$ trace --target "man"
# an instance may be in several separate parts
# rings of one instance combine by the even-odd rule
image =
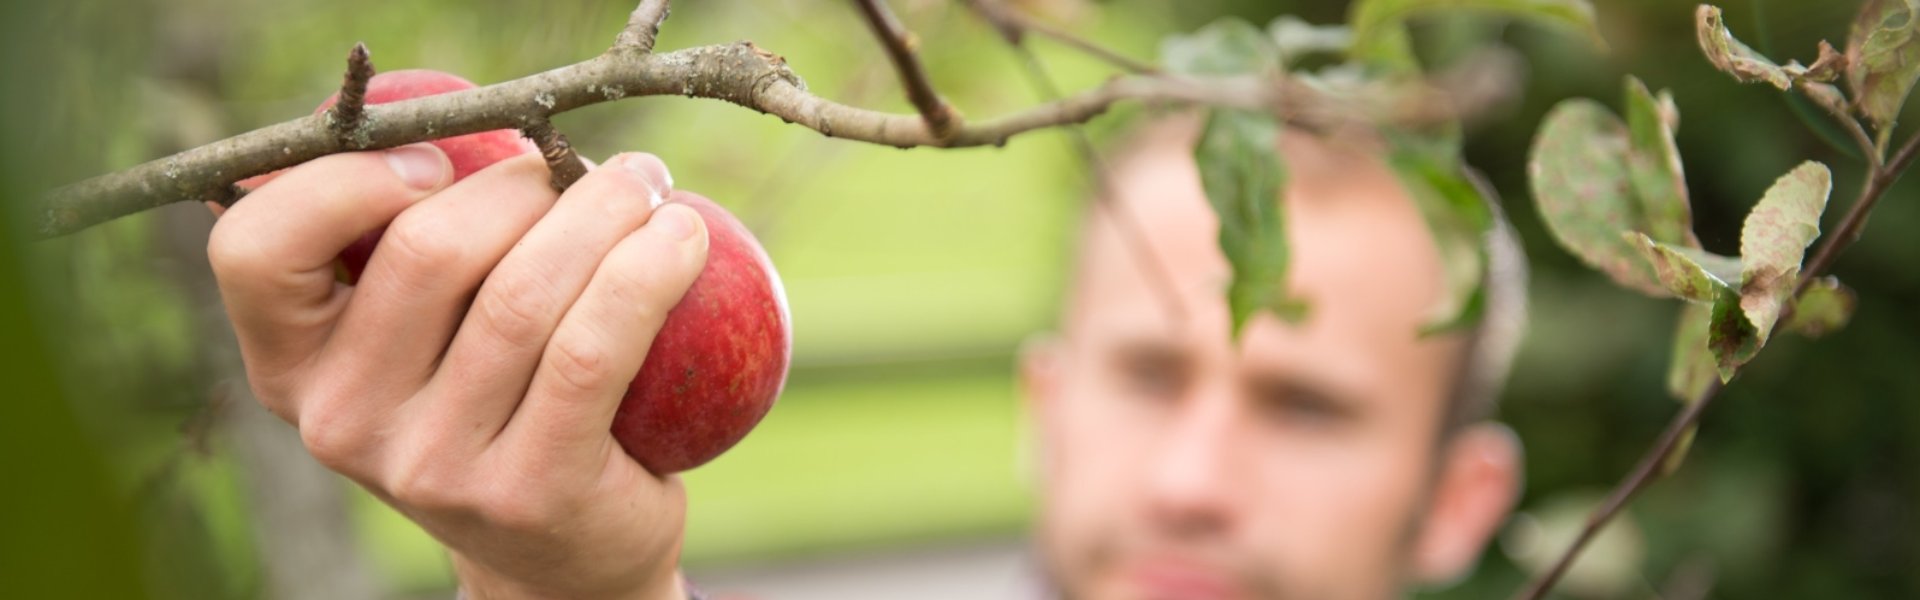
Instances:
[[[1112,166],[1112,200],[1147,225],[1144,241],[1119,236],[1107,210],[1091,212],[1061,333],[1028,346],[1021,369],[1039,441],[1044,500],[1037,538],[1052,586],[1072,598],[1382,598],[1420,582],[1443,581],[1467,571],[1512,505],[1520,471],[1518,442],[1504,429],[1480,420],[1512,349],[1513,328],[1502,324],[1513,291],[1496,285],[1492,324],[1473,336],[1418,337],[1444,286],[1439,259],[1417,209],[1366,143],[1284,135],[1293,291],[1311,303],[1310,316],[1294,325],[1261,314],[1233,341],[1222,295],[1228,272],[1191,157],[1193,123],[1174,120],[1149,127]],[[509,160],[452,185],[446,157],[427,144],[327,157],[288,171],[224,214],[208,247],[256,390],[267,407],[296,425],[312,454],[398,509],[448,546],[464,591],[473,598],[684,598],[688,593],[676,570],[686,507],[679,479],[654,477],[626,456],[607,431],[615,408],[665,314],[697,274],[705,255],[705,231],[689,209],[648,199],[675,194],[664,164],[648,154],[617,155],[556,198],[538,156]],[[393,221],[358,286],[335,285],[332,258],[365,230]],[[1136,242],[1173,274],[1169,283],[1143,276]]]

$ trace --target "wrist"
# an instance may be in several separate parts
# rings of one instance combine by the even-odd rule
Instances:
[[[676,568],[651,576],[635,576],[622,581],[602,585],[582,587],[580,581],[534,582],[507,576],[455,554],[453,560],[461,600],[550,600],[573,599],[610,600],[687,600],[690,596]]]

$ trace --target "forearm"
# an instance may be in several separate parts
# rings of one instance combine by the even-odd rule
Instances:
[[[550,585],[542,585],[506,576],[455,555],[453,561],[459,585],[459,600],[548,600],[571,599],[640,600],[686,600],[697,597],[689,593],[677,569],[667,569],[660,573],[639,577],[627,583],[596,590],[576,590],[561,582]]]

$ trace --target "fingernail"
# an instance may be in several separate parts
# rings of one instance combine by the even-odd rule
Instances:
[[[445,154],[438,147],[423,143],[403,146],[387,150],[384,154],[389,165],[399,178],[410,187],[423,190],[437,188],[446,178],[452,168]]]
[[[693,238],[703,224],[697,222],[701,217],[692,209],[683,205],[669,205],[655,212],[651,218],[651,222],[657,225],[661,233],[672,239],[685,240]]]
[[[665,164],[655,155],[644,153],[628,153],[616,157],[612,164],[637,175],[650,186],[651,193],[649,199],[651,207],[658,208],[673,188],[673,180]]]

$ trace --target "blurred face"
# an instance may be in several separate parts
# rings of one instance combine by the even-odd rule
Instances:
[[[1389,171],[1369,154],[1290,134],[1282,143],[1291,175],[1286,201],[1292,258],[1291,289],[1311,304],[1307,320],[1291,325],[1262,313],[1232,342],[1223,292],[1231,273],[1216,245],[1217,227],[1188,154],[1192,137],[1163,137],[1115,166],[1114,194],[1144,232],[1146,249],[1172,274],[1170,290],[1139,265],[1141,240],[1121,237],[1110,210],[1093,209],[1063,336],[1030,351],[1024,373],[1040,440],[1043,477],[1042,551],[1056,586],[1073,598],[1390,598],[1409,578],[1448,576],[1470,563],[1511,498],[1513,458],[1474,434],[1465,450],[1439,443],[1440,424],[1463,344],[1458,338],[1419,339],[1416,331],[1439,297],[1443,274],[1424,223]],[[1180,315],[1168,310],[1167,294],[1177,297]]]

